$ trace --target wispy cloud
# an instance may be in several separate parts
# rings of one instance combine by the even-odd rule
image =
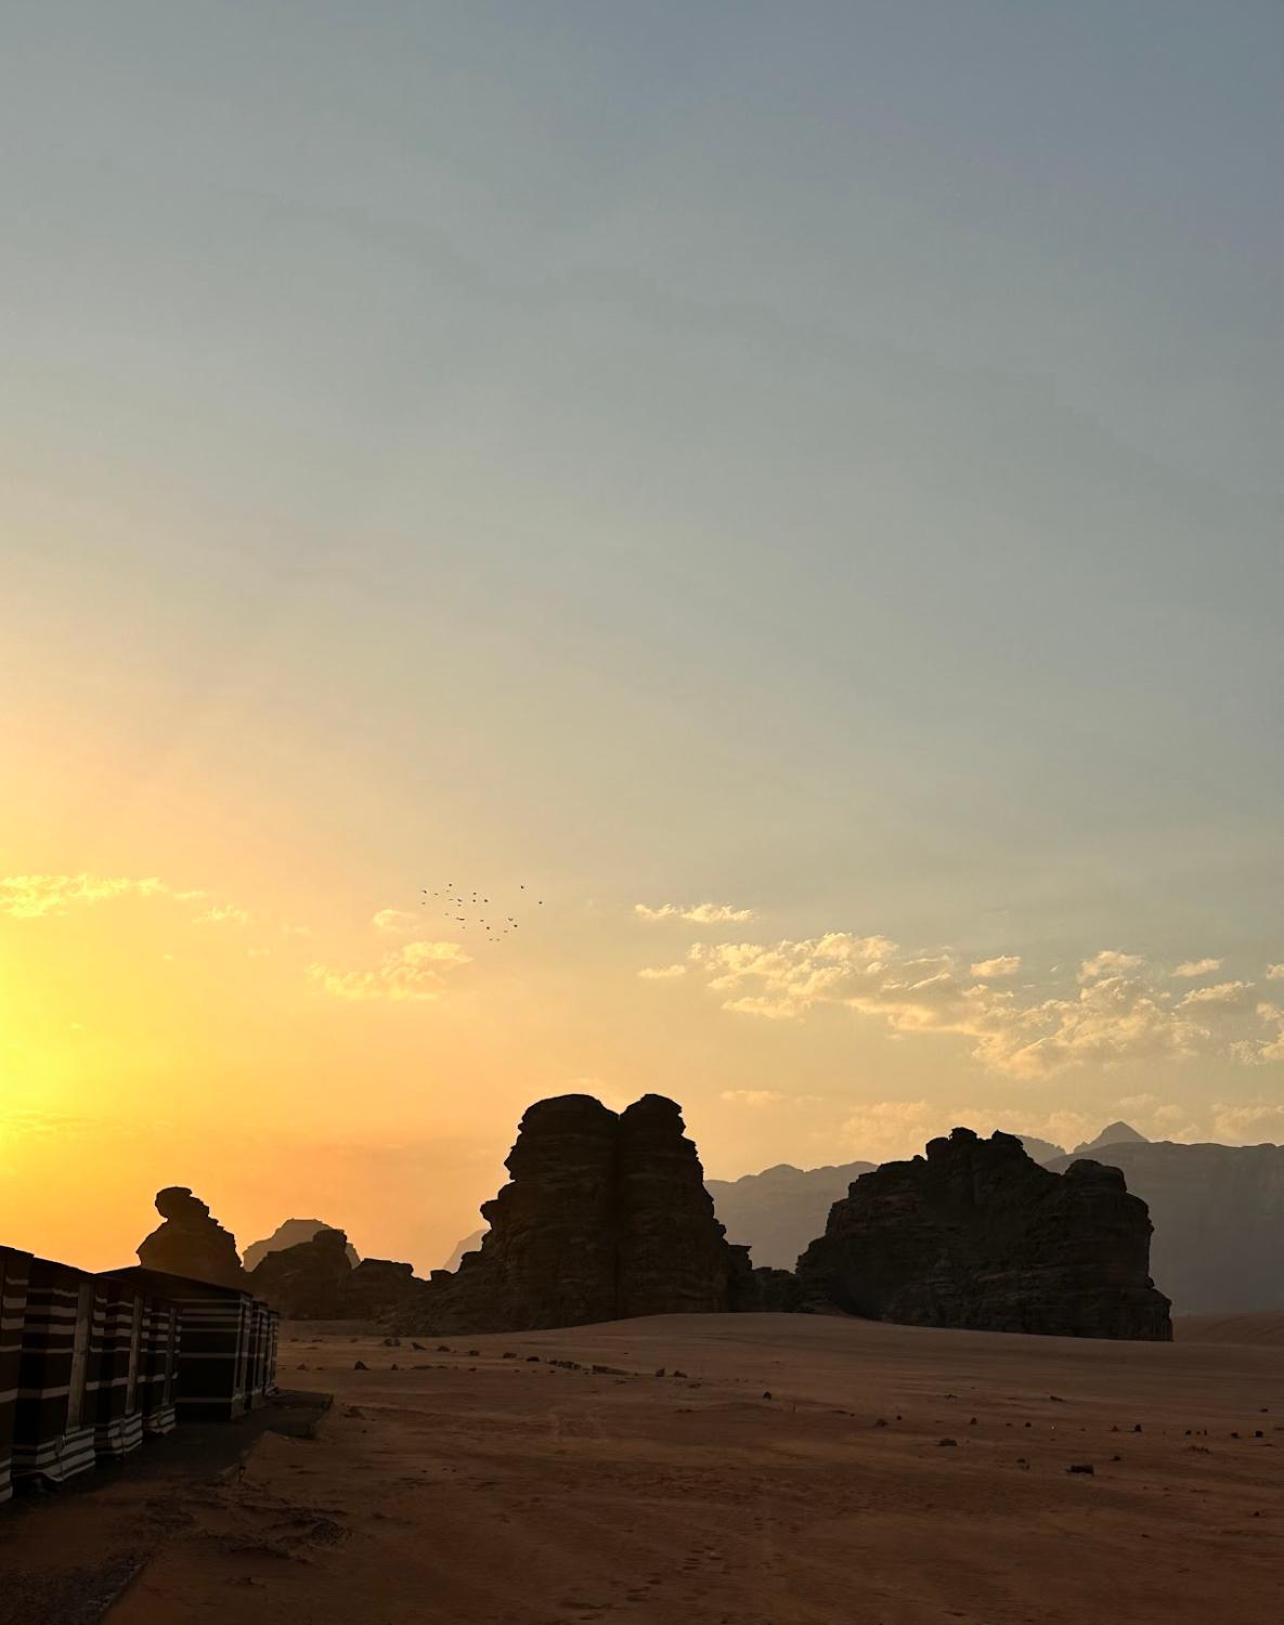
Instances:
[[[1013,976],[1020,970],[1022,962],[1020,955],[1003,955],[975,962],[970,965],[970,975],[984,979],[993,979]]]
[[[725,1103],[753,1108],[760,1108],[784,1102],[789,1097],[778,1091],[762,1089],[733,1089],[721,1091],[719,1098]]]
[[[1209,957],[1184,961],[1175,966],[1171,973],[1174,978],[1185,979],[1192,979],[1215,973],[1221,969],[1223,962],[1220,958]]]
[[[755,910],[748,908],[740,908],[732,905],[706,902],[693,905],[683,905],[668,903],[653,907],[642,903],[635,904],[635,914],[644,921],[653,922],[673,920],[700,925],[734,923],[746,923],[755,918]]]
[[[1284,963],[1273,963],[1266,966],[1265,977],[1269,980],[1279,980],[1284,979]]]
[[[389,907],[380,910],[373,915],[371,923],[376,930],[390,934],[402,933],[411,929],[418,923],[414,914],[400,909]]]
[[[247,910],[231,904],[215,905],[194,917],[194,924],[232,925],[243,926],[249,923],[251,916]]]
[[[1198,1007],[1205,1010],[1216,1009],[1245,1009],[1251,1001],[1252,984],[1241,981],[1233,981],[1189,990],[1179,1002],[1178,1008]]]
[[[686,974],[687,967],[681,963],[677,963],[661,967],[644,967],[637,972],[640,979],[652,981],[660,981],[678,979]]]
[[[64,915],[76,908],[94,906],[125,898],[159,898],[186,903],[203,901],[208,895],[204,891],[177,889],[156,878],[112,877],[82,873],[74,875],[46,874],[23,874],[0,877],[0,913],[20,920]]]
[[[1080,962],[1072,988],[1030,992],[977,979],[990,961],[958,963],[950,951],[907,953],[886,937],[831,932],[816,938],[770,942],[695,943],[689,950],[687,968],[729,1012],[779,1022],[801,1022],[819,1007],[839,1006],[882,1021],[894,1037],[953,1036],[968,1042],[973,1057],[990,1070],[1018,1079],[1038,1079],[1078,1065],[1110,1066],[1133,1060],[1178,1060],[1207,1054],[1255,1064],[1284,1058],[1284,1015],[1277,1016],[1273,1006],[1257,1006],[1256,1017],[1272,1031],[1252,1030],[1252,984],[1233,981],[1190,990],[1180,999],[1163,987],[1167,977],[1151,971],[1141,955],[1114,948],[1101,950]],[[996,962],[1005,967],[1019,956],[1001,955]]]
[[[1081,963],[1079,971],[1079,982],[1086,983],[1101,977],[1122,975],[1139,970],[1144,964],[1144,957],[1114,949],[1105,949]]]
[[[392,949],[374,969],[341,971],[319,963],[308,966],[308,976],[327,994],[349,1000],[431,1001],[441,996],[448,974],[472,962],[470,955],[454,942],[417,940]]]

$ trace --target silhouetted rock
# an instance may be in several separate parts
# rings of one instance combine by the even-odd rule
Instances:
[[[320,1229],[310,1239],[281,1250],[269,1252],[249,1275],[251,1289],[282,1314],[290,1318],[311,1319],[342,1318],[342,1305],[348,1280],[354,1272],[347,1256],[348,1245],[345,1233],[334,1229]]]
[[[1150,1265],[1156,1282],[1172,1299],[1175,1313],[1234,1313],[1284,1309],[1284,1145],[1234,1146],[1119,1140],[1098,1152],[1099,1159],[1122,1170],[1130,1190],[1147,1202],[1154,1228]],[[1058,1171],[1067,1163],[1055,1162],[1049,1165]]]
[[[831,1210],[825,1235],[813,1243],[797,1262],[801,1288],[809,1304],[827,1304],[864,1317],[913,1324],[1060,1335],[1161,1340],[1172,1338],[1168,1300],[1155,1289],[1147,1271],[1151,1224],[1143,1201],[1128,1193],[1122,1173],[1089,1160],[1076,1161],[1060,1176],[1032,1161],[1016,1137],[998,1132],[986,1141],[964,1127],[928,1143],[926,1157],[891,1163],[861,1177]]]
[[[164,1221],[139,1244],[137,1255],[143,1267],[220,1285],[245,1288],[246,1279],[236,1247],[235,1237],[211,1217],[209,1208],[186,1187],[168,1187],[158,1192],[154,1202]]]
[[[616,1271],[618,1290],[615,1313],[618,1318],[677,1312],[718,1312],[729,1308],[732,1279],[737,1263],[703,1181],[703,1172],[694,1143],[686,1137],[680,1107],[668,1098],[649,1093],[625,1109],[618,1122],[615,1170],[617,1213]]]
[[[384,1320],[395,1315],[414,1299],[417,1290],[424,1284],[415,1277],[410,1263],[368,1258],[360,1262],[351,1272],[344,1284],[340,1312],[335,1318]]]
[[[268,1253],[280,1251],[311,1240],[316,1233],[322,1230],[338,1228],[319,1220],[291,1218],[284,1221],[270,1237],[252,1244],[245,1248],[243,1255],[244,1268],[248,1272],[254,1271]],[[360,1262],[360,1257],[354,1247],[349,1242],[348,1255],[350,1264],[355,1268]]]
[[[540,1101],[527,1110],[506,1164],[513,1178],[481,1210],[490,1227],[478,1251],[465,1253],[456,1272],[435,1271],[403,1321],[407,1329],[436,1332],[518,1330],[589,1323],[640,1314],[726,1310],[732,1306],[735,1281],[749,1269],[743,1249],[729,1248],[705,1187],[695,1145],[685,1137],[680,1110],[672,1101],[649,1094],[619,1115],[587,1095],[568,1095]]]
[[[416,1281],[411,1264],[375,1259],[362,1260],[354,1269],[350,1262],[351,1250],[344,1232],[322,1227],[310,1239],[280,1251],[268,1253],[250,1275],[251,1288],[285,1316],[300,1319],[383,1319],[404,1305],[424,1283]]]

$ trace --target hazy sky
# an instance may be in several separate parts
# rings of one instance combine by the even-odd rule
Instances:
[[[0,683],[0,1237],[96,1265],[129,1258],[159,1183],[191,1182],[246,1243],[291,1214],[346,1222],[359,1249],[436,1265],[496,1187],[519,1110],[539,1095],[587,1088],[617,1106],[652,1088],[679,1098],[711,1174],[908,1152],[958,1120],[1075,1141],[1122,1114],[1154,1136],[1284,1140],[1282,230],[1284,12],[1275,0],[889,0],[885,3],[393,3],[48,0],[3,8],[0,282]],[[419,900],[446,882],[502,900],[521,926],[497,945]]]

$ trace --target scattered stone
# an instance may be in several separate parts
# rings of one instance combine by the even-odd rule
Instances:
[[[1077,1474],[1081,1475],[1094,1476],[1095,1472],[1095,1467],[1091,1464],[1071,1464],[1066,1468],[1067,1474]]]
[[[364,1371],[368,1370],[366,1363],[359,1359],[355,1361],[353,1369],[356,1371]]]
[[[938,1447],[957,1447],[957,1440],[951,1437],[943,1437],[938,1440]]]

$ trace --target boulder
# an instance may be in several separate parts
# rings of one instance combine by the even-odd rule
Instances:
[[[1148,1271],[1151,1225],[1145,1202],[1128,1193],[1122,1173],[1089,1160],[1076,1161],[1060,1176],[1032,1161],[1016,1137],[998,1132],[984,1140],[967,1128],[956,1128],[949,1137],[929,1142],[926,1157],[886,1164],[856,1180],[830,1213],[826,1231],[797,1261],[800,1292],[807,1305],[909,1324],[1088,1337],[1170,1340],[1169,1301],[1153,1287]]]
[[[234,1236],[213,1219],[208,1206],[193,1195],[188,1187],[168,1187],[158,1192],[154,1202],[164,1221],[139,1244],[137,1255],[143,1267],[220,1285],[245,1288],[247,1278],[242,1268]]]

